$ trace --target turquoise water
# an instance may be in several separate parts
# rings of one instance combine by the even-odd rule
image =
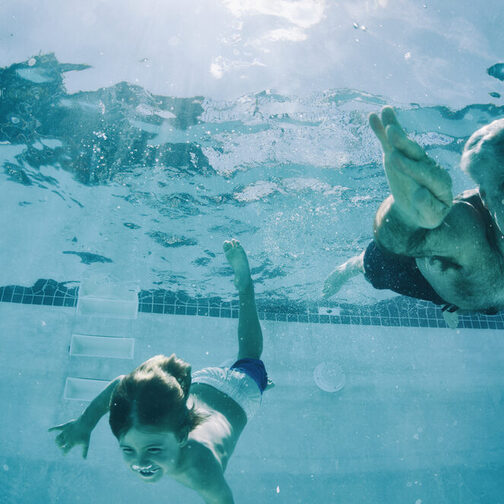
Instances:
[[[265,333],[265,361],[275,384],[257,418],[247,427],[226,473],[237,502],[451,504],[502,503],[503,434],[502,315],[492,324],[467,317],[456,332],[444,329],[438,308],[372,289],[363,278],[355,278],[329,302],[321,301],[322,282],[334,267],[364,249],[371,238],[373,216],[389,190],[381,162],[381,151],[366,117],[387,104],[394,106],[405,129],[452,175],[455,193],[475,186],[457,167],[464,142],[477,128],[504,115],[502,6],[498,0],[487,1],[484,9],[470,1],[256,1],[225,0],[211,5],[191,0],[181,5],[150,0],[142,4],[93,1],[73,5],[53,0],[34,5],[7,1],[0,20],[0,209],[1,220],[0,321],[2,397],[7,405],[0,443],[0,497],[9,503],[115,502],[119,487],[121,502],[158,499],[159,491],[131,479],[105,423],[99,426],[86,464],[74,453],[63,460],[45,429],[79,414],[87,402],[64,398],[67,377],[108,381],[155,353],[175,351],[198,367],[219,364],[234,346],[233,285],[221,248],[224,240],[236,236],[248,251]],[[110,285],[133,284],[140,290],[141,313],[135,321],[108,321],[107,334],[97,318],[86,328],[73,310],[81,282]],[[131,337],[136,342],[133,360],[74,358],[68,353],[74,332],[97,335]],[[325,362],[344,373],[345,387],[334,394],[320,390],[313,373]],[[176,502],[200,502],[197,495],[169,481],[164,486]],[[55,308],[56,290],[71,294],[67,308]],[[157,315],[163,307],[179,304],[181,316]],[[217,314],[199,309],[207,303]]]
[[[13,260],[12,276],[7,272],[4,285],[43,277],[65,282],[103,267],[108,274],[137,281],[143,289],[161,288],[203,297],[227,295],[229,270],[221,262],[221,242],[233,236],[239,238],[249,251],[259,293],[275,298],[310,301],[319,299],[322,282],[333,267],[362,250],[371,238],[373,215],[389,189],[381,165],[381,152],[367,123],[367,115],[391,100],[355,90],[330,90],[301,97],[280,95],[267,90],[226,101],[200,97],[182,98],[154,95],[139,86],[121,83],[94,91],[68,93],[64,79],[69,72],[88,72],[86,65],[61,63],[50,53],[2,69],[2,113],[0,137],[5,186],[4,213],[10,215],[14,226],[7,226],[6,234],[21,245]],[[472,105],[459,109],[396,104],[399,118],[408,130],[452,175],[456,191],[473,187],[456,166],[462,148],[471,131],[503,114],[504,106]],[[381,296],[358,280],[354,288],[342,291],[338,299],[363,304]],[[39,242],[44,255],[34,259],[31,244]]]

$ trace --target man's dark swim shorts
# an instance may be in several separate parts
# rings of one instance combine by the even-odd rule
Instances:
[[[440,297],[427,281],[418,268],[414,258],[394,254],[382,248],[373,240],[366,249],[364,257],[364,267],[366,279],[377,289],[389,289],[400,294],[419,299],[427,300],[439,305],[449,304]]]

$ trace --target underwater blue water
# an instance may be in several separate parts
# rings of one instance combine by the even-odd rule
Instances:
[[[226,101],[200,97],[182,98],[154,95],[147,90],[124,82],[94,91],[68,93],[64,85],[67,73],[88,71],[87,65],[60,63],[54,54],[36,56],[1,70],[0,149],[3,183],[2,214],[10,216],[3,232],[17,242],[17,252],[9,255],[12,266],[3,273],[2,284],[32,285],[38,278],[51,278],[62,283],[98,273],[135,281],[144,289],[160,288],[199,297],[228,296],[229,271],[222,261],[221,242],[233,236],[241,240],[249,252],[258,291],[263,298],[312,301],[319,299],[323,280],[336,264],[361,251],[371,238],[374,212],[389,190],[381,165],[381,152],[367,123],[367,115],[387,103],[394,105],[405,128],[452,174],[456,192],[473,186],[457,167],[462,146],[474,129],[504,114],[504,106],[474,104],[455,110],[444,107],[395,104],[386,98],[351,89],[328,90],[303,97],[279,95],[267,90]],[[381,296],[359,282],[355,288],[343,290],[337,299],[365,304]],[[41,253],[33,255],[33,248],[39,246]]]
[[[366,117],[387,104],[394,106],[405,129],[452,175],[455,194],[474,185],[457,167],[464,143],[475,129],[504,115],[502,80],[503,16],[501,2],[385,0],[256,0],[118,2],[45,0],[35,3],[18,0],[2,3],[0,21],[0,367],[1,397],[6,403],[0,446],[0,498],[9,502],[114,502],[118,495],[136,502],[159,499],[159,489],[133,482],[103,421],[97,429],[90,458],[85,465],[75,452],[63,460],[45,431],[49,426],[79,414],[85,403],[63,399],[67,377],[108,380],[132,367],[132,360],[70,358],[69,341],[79,322],[73,310],[27,304],[75,307],[81,281],[105,285],[130,282],[140,290],[140,316],[132,323],[106,322],[109,334],[135,338],[134,364],[155,353],[176,351],[198,367],[220,363],[234,336],[237,303],[228,267],[222,253],[222,241],[236,236],[248,251],[265,337],[265,359],[276,384],[255,421],[248,425],[226,474],[238,502],[295,503],[327,502],[421,504],[499,504],[502,500],[502,343],[503,317],[462,317],[458,332],[445,330],[439,308],[371,288],[362,278],[355,278],[329,302],[319,306],[323,280],[336,265],[361,251],[372,237],[372,217],[388,191],[379,149]],[[327,362],[330,369],[344,371],[344,388],[334,394],[321,390],[314,371]],[[197,495],[170,481],[163,488],[175,502],[201,502]],[[93,318],[93,334],[105,335],[103,324]],[[201,317],[157,316],[168,306],[172,313]]]

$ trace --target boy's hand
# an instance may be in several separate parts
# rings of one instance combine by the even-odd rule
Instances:
[[[65,455],[75,446],[79,444],[83,445],[82,455],[84,459],[87,457],[89,447],[91,431],[78,419],[76,420],[72,420],[66,423],[47,429],[51,432],[57,430],[61,431],[55,439],[56,444],[59,446]]]

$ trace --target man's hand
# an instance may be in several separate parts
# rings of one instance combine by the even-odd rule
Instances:
[[[392,107],[384,107],[380,117],[372,113],[369,118],[370,125],[382,146],[384,157],[384,167],[396,208],[406,223],[411,226],[432,229],[440,225],[450,210],[453,198],[451,189],[452,183],[449,173],[429,158],[421,146],[409,139],[397,120]]]
[[[79,444],[83,445],[82,455],[85,460],[87,456],[90,440],[91,430],[85,426],[81,420],[77,419],[48,429],[51,433],[51,431],[59,430],[60,432],[55,439],[56,444],[59,446],[65,455],[75,446]]]

